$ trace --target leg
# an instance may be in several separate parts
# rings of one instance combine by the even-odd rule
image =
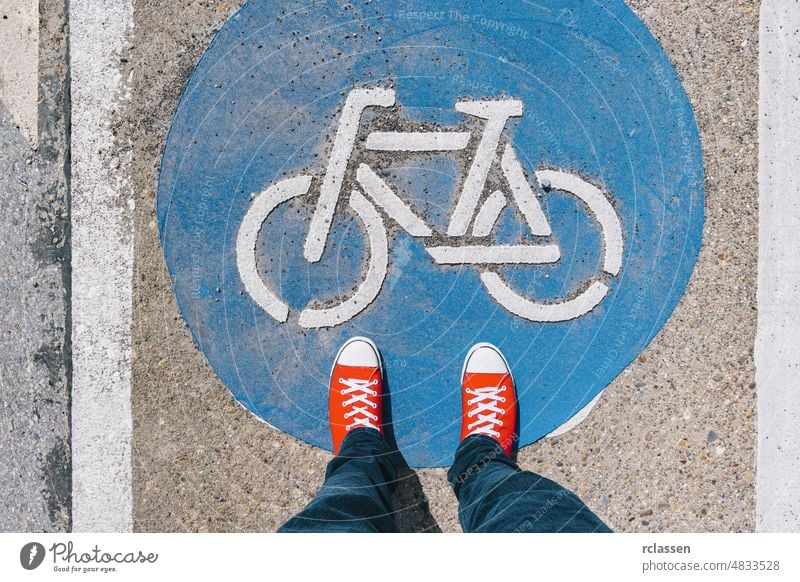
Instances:
[[[313,500],[299,513],[280,528],[278,532],[396,532],[391,493],[397,474],[395,454],[376,429],[362,429],[352,431],[343,441],[339,453],[328,465],[324,484]]]
[[[396,480],[398,453],[390,448],[383,437],[382,399],[383,395],[383,371],[379,352],[374,343],[366,338],[355,337],[345,342],[334,359],[329,386],[329,419],[335,458],[328,464],[325,482],[316,496],[306,508],[280,528],[280,532],[397,532],[394,520],[391,491]]]
[[[611,532],[610,528],[587,507],[575,494],[548,479],[527,471],[523,472],[505,452],[498,442],[488,436],[477,434],[464,439],[456,452],[455,461],[448,474],[448,478],[459,501],[459,515],[462,527],[467,532],[530,532],[537,533],[552,532]]]
[[[577,496],[550,480],[532,473],[521,471],[510,457],[517,439],[518,410],[514,382],[507,362],[498,348],[483,342],[472,347],[466,357],[462,374],[462,413],[461,442],[448,476],[460,504],[459,513],[462,528],[468,532],[607,532],[611,531]]]

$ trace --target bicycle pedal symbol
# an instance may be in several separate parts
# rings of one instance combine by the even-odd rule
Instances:
[[[619,275],[623,253],[623,238],[619,216],[604,191],[574,173],[555,170],[535,171],[535,179],[542,192],[559,191],[574,195],[599,226],[602,244],[600,270],[576,296],[557,301],[537,301],[514,290],[495,269],[505,265],[549,265],[561,260],[561,248],[553,242],[538,244],[491,244],[487,241],[497,220],[511,200],[534,236],[545,238],[553,236],[550,223],[510,143],[500,144],[509,118],[523,116],[522,100],[506,99],[456,102],[456,111],[485,121],[466,176],[462,183],[444,236],[454,244],[438,244],[434,232],[369,164],[359,163],[354,178],[358,187],[349,192],[348,204],[363,224],[368,242],[366,274],[351,296],[333,306],[321,307],[306,306],[299,314],[299,325],[304,328],[333,327],[347,322],[368,307],[380,293],[389,268],[389,239],[381,211],[412,237],[420,238],[434,263],[445,266],[470,265],[480,270],[480,279],[490,296],[509,312],[533,322],[556,322],[574,319],[591,312],[609,293],[608,278]],[[364,111],[370,107],[393,107],[396,101],[394,89],[374,87],[351,89],[343,107],[327,167],[319,187],[319,192],[304,246],[304,257],[311,263],[321,260],[341,196],[343,183],[353,155]],[[258,273],[256,247],[260,230],[272,212],[280,205],[295,198],[312,195],[313,176],[301,175],[278,181],[254,197],[238,231],[236,253],[238,271],[248,293],[264,311],[278,322],[287,322],[290,309]],[[472,131],[440,131],[396,132],[375,131],[368,134],[363,148],[373,152],[444,153],[466,150],[473,139]],[[498,190],[486,193],[488,173],[498,161],[509,192]]]

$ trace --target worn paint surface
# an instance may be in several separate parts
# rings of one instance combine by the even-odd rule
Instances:
[[[129,96],[121,62],[130,49],[128,40],[133,24],[131,0],[115,0],[101,4],[85,0],[72,0],[69,6],[72,116],[72,294],[73,396],[72,401],[73,531],[122,532],[132,529],[130,330],[132,307],[133,246],[132,235],[133,204],[130,183],[130,149],[117,134],[117,111],[122,111]]]
[[[39,0],[4,0],[0,10],[0,100],[12,115],[18,128],[34,149],[38,143],[39,71]]]
[[[69,301],[70,285],[68,134],[67,32],[64,0],[43,0],[27,7],[26,45],[7,31],[19,25],[21,2],[0,2],[0,155],[0,532],[65,532],[71,528],[70,391]],[[36,135],[37,148],[30,142]]]
[[[798,48],[800,9],[797,4],[765,0],[761,9],[760,98],[759,136],[760,148],[759,181],[760,198],[759,247],[759,282],[758,289],[759,325],[755,351],[758,392],[758,473],[756,526],[758,531],[779,532],[800,532],[800,358],[796,350],[800,339],[800,314],[797,297],[800,281],[796,236],[800,221],[797,163],[800,158],[800,136],[796,122],[797,117],[798,73],[800,69],[800,52]]]
[[[327,373],[336,347],[349,335],[368,334],[380,345],[388,368],[394,434],[410,465],[447,465],[458,439],[460,364],[473,341],[489,340],[503,348],[514,370],[521,404],[521,443],[528,444],[557,428],[590,402],[654,337],[680,298],[699,251],[703,217],[703,192],[699,142],[692,112],[675,73],[655,40],[622,1],[572,11],[573,2],[550,3],[547,8],[520,3],[471,9],[468,17],[446,3],[411,2],[401,10],[380,1],[343,8],[327,3],[283,6],[252,0],[222,28],[189,81],[175,115],[162,163],[157,212],[162,245],[181,310],[201,350],[241,404],[268,422],[315,445],[330,448],[327,424]],[[446,233],[477,147],[474,138],[463,152],[369,152],[363,146],[370,132],[451,130],[481,135],[482,124],[454,109],[457,101],[514,98],[524,102],[524,113],[506,126],[500,139],[512,145],[552,227],[562,258],[548,265],[438,266],[425,249],[440,244],[465,245]],[[298,317],[304,306],[330,307],[352,295],[372,257],[360,218],[347,206],[360,162],[367,162],[431,228],[431,237],[410,236],[390,215],[381,214],[390,245],[386,278],[371,304],[345,324],[309,330]],[[624,252],[619,275],[604,278],[609,294],[586,315],[563,322],[533,322],[500,306],[481,283],[481,271],[491,271],[519,293],[547,304],[578,295],[603,268],[603,239],[596,216],[566,191],[542,188],[533,173],[544,170],[566,171],[600,188],[620,218]],[[345,100],[353,86],[394,88],[396,105],[365,112],[345,174],[321,261],[310,264],[302,252]],[[261,228],[255,247],[260,278],[289,306],[286,324],[274,319],[246,291],[236,259],[237,234],[254,197],[283,179],[312,175],[310,191],[276,208]],[[491,234],[499,244],[535,243],[517,206],[508,205]],[[497,150],[481,200],[498,189],[511,199]]]

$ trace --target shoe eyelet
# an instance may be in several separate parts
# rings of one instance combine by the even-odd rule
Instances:
[[[500,402],[504,403],[506,402],[506,398],[505,397],[501,397],[500,400]]]

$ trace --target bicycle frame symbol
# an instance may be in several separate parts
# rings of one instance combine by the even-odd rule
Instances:
[[[486,121],[451,215],[446,234],[455,244],[465,240],[475,244],[425,245],[426,251],[438,265],[472,265],[480,270],[480,280],[494,300],[514,315],[536,322],[568,321],[589,313],[605,298],[610,289],[603,279],[620,273],[623,251],[623,240],[619,216],[610,201],[599,188],[573,173],[545,169],[534,173],[542,191],[562,191],[576,196],[600,227],[602,246],[601,273],[593,277],[583,291],[562,301],[536,302],[513,290],[492,267],[507,265],[555,264],[562,256],[558,244],[477,244],[487,239],[508,202],[508,194],[496,189],[482,200],[490,171],[500,150],[500,165],[513,201],[534,236],[551,237],[552,230],[538,198],[527,179],[512,145],[507,143],[500,149],[502,135],[509,118],[523,116],[523,102],[515,98],[477,101],[458,101],[455,110]],[[379,208],[410,235],[431,242],[434,232],[367,163],[360,163],[355,171],[358,188],[353,189],[347,202],[363,224],[369,245],[366,275],[352,295],[334,306],[322,307],[306,306],[299,315],[299,325],[304,328],[332,327],[347,322],[368,307],[377,297],[387,276],[389,257],[388,234]],[[376,87],[354,89],[347,95],[304,246],[304,257],[312,263],[321,260],[340,197],[345,174],[354,151],[363,112],[370,107],[393,107],[396,99],[394,89]],[[274,293],[258,273],[256,249],[258,236],[267,218],[281,204],[310,192],[313,176],[301,175],[278,181],[253,198],[237,234],[237,266],[246,290],[261,308],[279,323],[288,321],[289,306]],[[439,153],[465,150],[473,136],[470,131],[376,132],[368,133],[364,149],[378,152]]]

